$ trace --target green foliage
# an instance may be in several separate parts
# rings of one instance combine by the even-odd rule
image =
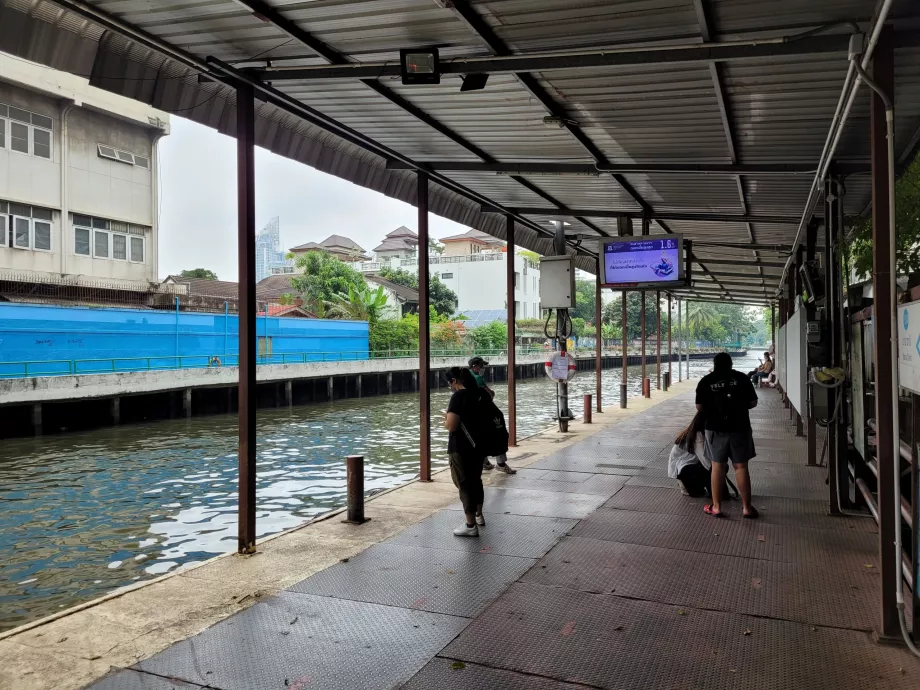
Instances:
[[[596,284],[592,281],[578,280],[575,285],[576,291],[576,307],[570,311],[570,315],[573,319],[578,318],[588,321],[593,322],[595,317],[596,299]]]
[[[407,315],[400,319],[381,319],[370,325],[369,342],[371,351],[376,352],[408,351],[417,350],[419,345],[419,323],[417,315]]]
[[[541,257],[538,253],[528,250],[523,249],[519,249],[516,253],[521,256],[539,264]]]
[[[580,338],[585,335],[593,335],[593,326],[589,328],[585,319],[577,316],[572,318],[572,336],[576,339]]]
[[[291,277],[291,284],[294,290],[303,297],[307,309],[322,316],[328,303],[332,302],[339,296],[349,295],[352,288],[356,290],[366,290],[367,286],[362,275],[348,265],[323,251],[310,251],[297,256],[296,265],[300,272]]]
[[[327,313],[331,317],[359,321],[367,321],[372,324],[379,320],[380,316],[387,304],[387,298],[382,285],[375,290],[364,284],[360,287],[349,286],[347,295],[335,295],[327,304],[328,309]]]
[[[429,238],[428,245],[430,251],[436,253],[434,254],[441,255],[445,250],[445,246],[433,238]]]
[[[758,315],[757,310],[734,304],[703,302],[684,302],[684,327],[689,327],[689,339],[716,343],[743,342],[744,338],[757,331]]]
[[[442,352],[451,351],[462,352],[463,346],[463,325],[459,322],[445,320],[431,325],[431,343],[432,349]]]
[[[294,305],[296,301],[296,296],[291,293],[285,293],[280,296],[279,302],[281,305],[288,306]]]
[[[195,268],[197,269],[184,270],[180,273],[180,277],[196,279],[214,280],[218,280],[218,275],[209,269],[201,268]]]
[[[897,240],[897,269],[899,275],[908,275],[920,270],[920,156],[908,168],[897,183],[895,193]],[[858,276],[871,276],[873,251],[871,217],[854,217],[847,220],[846,246],[847,258]]]
[[[437,275],[432,274],[429,279],[429,297],[430,305],[439,315],[448,316],[453,314],[457,306],[457,295],[443,283]],[[418,276],[400,268],[393,269],[384,267],[379,272],[380,276],[397,284],[418,290]]]
[[[495,350],[501,350],[507,348],[507,325],[499,320],[467,330],[467,337],[476,350],[482,351]]]
[[[521,319],[516,319],[515,324],[519,335],[525,334],[529,335],[534,334],[541,336],[544,336],[545,320],[533,318],[523,318]]]
[[[636,291],[629,291],[627,301],[627,336],[630,340],[639,338],[641,331],[641,295]],[[610,323],[620,330],[622,321],[622,294],[604,307],[602,314],[602,323]],[[655,303],[654,292],[646,294],[646,335],[657,334],[657,324],[655,312]],[[663,337],[666,331],[668,319],[666,311],[661,312],[661,318]],[[662,304],[666,306],[666,301],[663,297]]]

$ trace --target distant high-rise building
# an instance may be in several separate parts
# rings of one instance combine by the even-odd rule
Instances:
[[[281,269],[293,266],[293,262],[285,258],[285,254],[281,249],[280,226],[280,217],[274,217],[269,222],[256,236],[256,278],[257,282],[271,275],[278,273],[289,272]]]

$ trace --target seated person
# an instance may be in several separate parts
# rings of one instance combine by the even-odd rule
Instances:
[[[758,385],[759,381],[769,376],[773,372],[774,364],[769,352],[764,352],[765,361],[764,359],[760,366],[753,371],[748,373],[748,375],[754,385]]]
[[[705,418],[702,412],[697,412],[689,426],[678,435],[669,456],[668,465],[668,477],[678,480],[682,493],[694,497],[701,497],[707,495],[709,490],[711,463],[704,456],[704,440]]]

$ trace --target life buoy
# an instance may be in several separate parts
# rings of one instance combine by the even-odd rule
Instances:
[[[215,356],[214,356],[209,360],[208,365],[209,368],[213,366],[218,368],[221,367],[221,361],[219,357]]]
[[[555,381],[571,380],[576,374],[577,366],[574,358],[569,352],[554,352],[551,357],[545,363],[545,372],[548,377]]]

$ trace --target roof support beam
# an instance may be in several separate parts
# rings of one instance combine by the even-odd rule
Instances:
[[[719,259],[699,258],[694,255],[693,260],[696,263],[702,263],[716,265],[721,265],[740,266],[782,268],[786,265],[784,262],[744,261],[730,259]]]
[[[294,22],[288,19],[279,11],[262,0],[234,0],[239,4],[249,8],[260,21],[269,22],[295,40],[299,42],[333,65],[347,67],[359,64],[351,61],[348,57],[317,38]],[[378,75],[370,78],[362,78],[360,82],[398,107],[479,158],[486,164],[492,164],[497,161],[486,152],[402,96],[376,80]],[[512,175],[512,179],[561,209],[566,207],[528,180]],[[584,224],[600,234],[605,235],[604,231],[586,219],[580,219]]]
[[[592,209],[569,209],[568,214],[561,212],[557,209],[533,207],[515,207],[514,212],[523,215],[562,216],[566,215],[600,218],[616,218],[625,216],[634,219],[646,218],[652,220],[657,220],[741,223],[754,223],[796,225],[798,220],[792,217],[774,216],[759,216],[711,213],[689,213],[624,210]],[[484,206],[483,211],[487,212],[494,210]]]
[[[849,34],[816,35],[786,42],[782,38],[739,42],[684,44],[679,46],[640,48],[618,48],[589,51],[569,51],[516,55],[496,49],[505,44],[498,39],[487,41],[497,57],[457,57],[441,63],[439,67],[441,75],[501,74],[623,67],[719,62],[738,62],[785,56],[802,56],[835,53],[846,55],[849,47]],[[272,81],[296,81],[358,79],[376,79],[401,76],[401,64],[392,61],[352,63],[342,65],[307,67],[289,67],[283,66],[253,70],[260,78]],[[468,0],[453,0],[451,4],[459,15],[467,19]],[[480,17],[480,23],[494,36],[492,29]],[[475,31],[484,37],[484,32],[477,26]],[[909,36],[904,36],[907,43],[912,42]],[[247,5],[254,0],[244,0]]]
[[[814,175],[817,169],[813,162],[780,164],[723,164],[697,163],[609,164],[602,166],[594,163],[520,162],[503,162],[487,163],[471,161],[425,161],[424,165],[428,170],[444,172],[477,172],[512,175],[583,176],[595,176],[607,173],[630,174],[678,174],[751,175],[763,176],[770,175]],[[869,173],[871,169],[870,162],[835,162],[836,168],[841,174]],[[388,164],[387,168],[398,170],[409,169],[405,164],[395,161]]]

